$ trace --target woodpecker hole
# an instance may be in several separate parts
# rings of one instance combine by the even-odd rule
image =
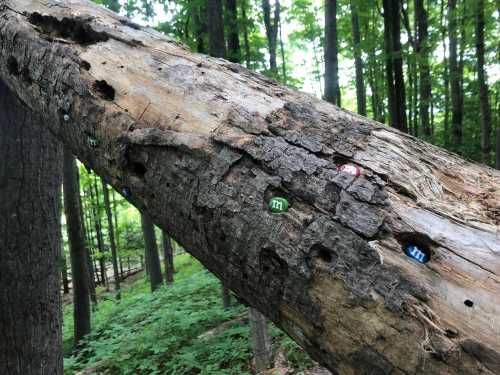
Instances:
[[[114,100],[115,96],[115,89],[104,80],[96,80],[93,85],[93,89],[97,92],[99,96],[105,100],[111,101]]]

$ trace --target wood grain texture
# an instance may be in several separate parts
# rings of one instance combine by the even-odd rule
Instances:
[[[167,231],[248,304],[259,309],[301,344],[312,356],[337,374],[489,374],[500,373],[500,172],[468,162],[444,150],[289,88],[227,61],[196,54],[153,30],[142,27],[84,0],[65,1],[3,0],[0,4],[0,76],[25,103],[46,118],[52,132],[71,148],[76,155],[120,192],[126,186],[131,192],[130,202],[149,213],[156,224]],[[423,266],[403,254],[403,246],[411,242],[428,249],[432,259]],[[292,205],[287,213],[273,216],[265,207],[272,196],[285,196]],[[359,178],[337,171],[339,164],[352,163],[363,171]],[[97,147],[89,146],[90,139],[97,140]]]

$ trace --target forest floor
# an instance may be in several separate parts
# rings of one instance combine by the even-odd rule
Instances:
[[[77,353],[72,350],[73,333],[72,304],[64,307],[63,343],[65,356],[65,374],[83,375],[100,374],[153,374],[192,375],[252,374],[252,360],[247,312],[246,307],[234,301],[234,306],[227,310],[222,309],[219,281],[187,253],[175,257],[176,272],[174,285],[162,287],[154,293],[150,292],[148,282],[142,273],[130,277],[122,284],[122,300],[117,303],[112,292],[99,291],[99,304],[92,318],[92,333],[87,337],[83,348]],[[286,335],[270,323],[269,330],[272,340],[274,368],[264,373],[267,375],[307,374],[328,375],[328,371],[319,367]]]

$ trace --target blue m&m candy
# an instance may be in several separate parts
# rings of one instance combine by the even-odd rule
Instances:
[[[122,189],[122,193],[125,198],[130,198],[131,196],[131,192],[129,188],[127,187],[125,187]]]
[[[429,253],[425,250],[413,244],[410,244],[405,247],[404,251],[407,256],[419,262],[420,263],[427,263],[430,259],[430,257]]]

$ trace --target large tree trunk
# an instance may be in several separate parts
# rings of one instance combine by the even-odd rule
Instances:
[[[245,301],[280,326],[316,359],[338,374],[364,373],[368,367],[373,373],[476,374],[481,367],[486,375],[500,372],[500,245],[499,232],[500,171],[473,164],[415,138],[286,87],[235,64],[192,53],[158,33],[140,27],[84,0],[72,0],[70,8],[29,0],[15,0],[0,12],[0,76],[8,82],[9,88],[45,118],[44,124],[71,148],[78,157],[148,214]],[[273,214],[266,208],[270,197],[286,197],[291,205],[287,213]],[[416,243],[431,260],[424,265],[405,255],[403,248]],[[359,167],[336,169],[344,163]]]
[[[208,39],[209,55],[217,57],[224,57],[226,52],[225,44],[224,31],[223,13],[222,0],[206,0],[207,16],[208,21],[207,23],[208,35]]]
[[[337,27],[337,0],[325,0],[325,39],[324,48],[325,70],[324,78],[325,84],[325,88],[324,99],[332,104],[341,105],[340,91],[338,71],[338,50]]]
[[[82,338],[89,333],[91,328],[90,311],[89,286],[86,252],[87,253],[80,213],[79,192],[79,183],[75,158],[69,149],[65,146],[64,150],[63,177],[64,206],[67,224],[68,244],[69,242],[72,277],[73,291],[73,298],[74,338],[75,345],[78,345]]]
[[[63,365],[61,348],[60,253],[60,195],[62,164],[62,155],[60,146],[44,125],[41,117],[32,113],[23,102],[13,95],[0,79],[0,297],[0,375],[63,375]],[[2,71],[7,68],[2,51]],[[15,74],[12,58],[9,71]]]

